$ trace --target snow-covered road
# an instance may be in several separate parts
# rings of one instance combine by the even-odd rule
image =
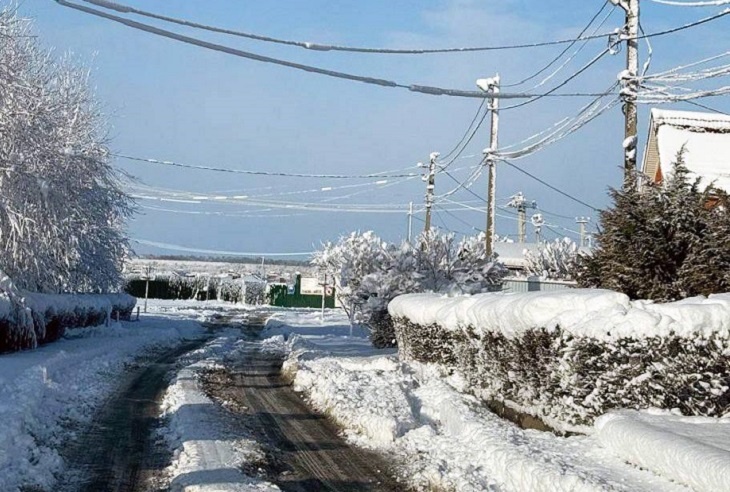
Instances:
[[[554,491],[665,491],[708,490],[725,479],[727,449],[711,440],[689,448],[671,434],[680,422],[685,435],[701,424],[706,433],[728,432],[727,421],[684,422],[680,418],[626,414],[608,420],[598,434],[563,438],[537,431],[525,431],[493,415],[474,398],[462,392],[462,379],[435,366],[401,363],[394,350],[374,350],[361,329],[352,330],[340,311],[327,311],[324,321],[316,310],[266,310],[269,321],[258,340],[243,325],[264,319],[259,313],[222,303],[152,302],[151,313],[139,322],[77,331],[68,338],[39,350],[0,356],[0,491],[103,490],[113,482],[128,484],[119,489],[151,490],[149,481],[140,488],[140,481],[154,477],[154,487],[175,491],[363,490]],[[711,472],[685,473],[675,447]],[[126,426],[119,419],[138,422],[125,427],[143,448],[130,448],[113,434]],[[651,452],[652,442],[670,442],[664,455]],[[387,456],[388,468],[395,471],[398,482],[388,478],[380,456]],[[109,444],[100,451],[90,449],[96,441]],[[714,462],[703,459],[711,445]],[[283,359],[284,380],[278,372]],[[638,456],[631,450],[644,449]]]

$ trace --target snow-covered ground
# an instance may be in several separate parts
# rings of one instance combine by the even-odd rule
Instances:
[[[650,467],[651,471],[626,463],[627,457],[599,435],[559,437],[549,433],[520,429],[489,412],[474,398],[459,391],[462,383],[458,376],[445,376],[437,366],[401,363],[393,351],[374,351],[360,332],[350,337],[346,318],[330,312],[323,327],[315,313],[277,313],[271,326],[269,343],[290,352],[284,367],[294,380],[295,389],[304,393],[313,406],[330,415],[343,427],[351,441],[395,456],[402,469],[402,478],[421,489],[527,491],[598,490],[635,491],[658,491],[691,490],[683,485],[672,481],[677,475],[666,474],[660,467]],[[625,450],[631,447],[631,440],[616,437]],[[682,464],[674,460],[675,467],[691,467],[693,462]],[[632,461],[637,465],[646,466],[644,462]]]
[[[162,432],[173,452],[173,460],[165,472],[171,491],[203,492],[280,490],[276,486],[259,479],[247,476],[241,470],[265,462],[265,455],[256,441],[247,436],[247,432],[235,424],[223,410],[204,393],[199,377],[199,372],[222,366],[227,358],[239,356],[238,352],[245,348],[246,341],[241,339],[241,330],[231,330],[218,336],[203,347],[187,355],[190,363],[180,369],[166,393],[162,405],[165,426]]]
[[[730,418],[719,419],[702,417],[686,417],[659,410],[652,410],[641,412],[630,410],[623,410],[603,415],[596,423],[597,435],[601,443],[622,459],[658,473],[690,486],[698,491],[709,492],[730,490]]]
[[[335,418],[352,443],[388,454],[397,468],[400,480],[422,490],[575,491],[662,491],[697,490],[728,490],[730,419],[687,419],[664,413],[617,412],[599,419],[594,434],[562,438],[549,433],[521,429],[492,414],[465,392],[460,377],[443,373],[439,366],[400,362],[395,350],[374,350],[364,330],[350,327],[346,317],[339,310],[328,310],[322,323],[319,311],[273,309],[261,342],[265,350],[280,351],[286,358],[284,369],[312,405]],[[75,331],[72,336],[38,350],[0,356],[0,490],[14,491],[24,487],[51,491],[65,464],[56,449],[74,438],[114,389],[127,364],[150,349],[166,347],[204,333],[198,320],[231,311],[232,305],[219,303],[153,301],[141,322]],[[174,454],[166,473],[172,490],[199,491],[225,490],[242,491],[277,490],[273,484],[244,474],[266,458],[261,446],[203,392],[199,371],[219,367],[238,357],[244,357],[248,344],[239,331],[223,330],[201,348],[187,355],[164,397],[162,433]]]
[[[65,468],[57,449],[75,438],[76,434],[92,417],[95,411],[117,386],[119,376],[133,359],[152,349],[159,349],[179,343],[181,339],[199,337],[203,332],[199,323],[186,316],[171,313],[142,316],[140,322],[124,322],[108,327],[98,327],[71,331],[64,339],[32,351],[0,355],[0,491],[16,491],[21,487],[53,490],[56,478]]]

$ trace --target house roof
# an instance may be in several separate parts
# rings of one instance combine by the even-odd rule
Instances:
[[[674,162],[677,154],[684,145],[685,149],[685,164],[690,172],[690,178],[700,177],[702,184],[706,186],[714,182],[715,186],[724,190],[730,192],[730,116],[710,113],[668,110],[655,109],[651,111],[649,134],[641,171],[655,181],[672,174]]]

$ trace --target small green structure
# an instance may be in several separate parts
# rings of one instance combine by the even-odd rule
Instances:
[[[296,276],[293,292],[287,284],[271,284],[269,287],[269,301],[270,305],[280,307],[315,308],[321,308],[322,304],[322,295],[301,294],[301,274]],[[329,286],[325,298],[325,308],[335,308],[335,292],[334,287]]]

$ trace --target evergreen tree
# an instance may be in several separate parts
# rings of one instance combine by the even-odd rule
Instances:
[[[629,186],[626,191],[612,190],[613,207],[601,212],[601,229],[597,236],[598,246],[592,255],[581,258],[576,269],[575,278],[581,286],[606,288],[622,292],[634,299],[651,299],[664,301],[730,290],[730,244],[727,239],[730,228],[730,213],[727,207],[727,196],[713,187],[701,187],[699,178],[691,179],[684,163],[684,148],[677,155],[673,173],[660,185],[649,184],[638,190],[636,186]]]

